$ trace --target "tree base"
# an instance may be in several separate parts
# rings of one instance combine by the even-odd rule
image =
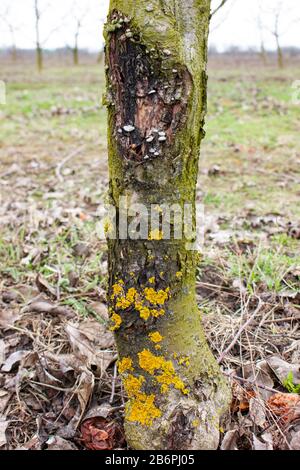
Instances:
[[[128,445],[135,450],[215,450],[219,447],[220,431],[220,421],[225,412],[227,411],[231,400],[231,394],[228,385],[222,377],[217,381],[219,382],[201,389],[202,401],[192,391],[188,396],[184,396],[172,390],[168,396],[168,400],[163,411],[162,416],[154,421],[151,427],[145,426],[137,423],[125,422],[125,428]],[[207,399],[203,398],[205,394]]]

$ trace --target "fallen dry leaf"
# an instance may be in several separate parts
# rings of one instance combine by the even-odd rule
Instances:
[[[46,293],[52,297],[57,298],[57,292],[56,288],[49,284],[47,280],[39,273],[36,278],[36,285],[40,293],[41,292]]]
[[[264,435],[268,433],[264,433],[262,437],[263,440],[262,440],[258,438],[253,434],[253,450],[262,451],[264,451],[273,450],[273,446],[272,437],[271,435],[266,436]]]
[[[259,427],[264,428],[266,424],[266,408],[264,403],[262,399],[256,398],[251,398],[249,404],[249,415],[255,425]]]
[[[22,297],[19,292],[18,292],[15,290],[11,290],[3,292],[2,297],[3,302],[8,304],[13,302],[17,302],[18,303],[22,302]]]
[[[122,429],[119,424],[113,421],[108,422],[105,418],[101,418],[91,418],[84,421],[81,427],[81,437],[82,441],[86,448],[90,450],[111,450],[116,448],[120,448],[125,442],[124,433]]]
[[[232,412],[236,413],[239,412],[247,412],[249,409],[250,400],[257,395],[256,394],[253,390],[246,390],[239,384],[235,382],[233,384],[232,390],[233,400],[232,398],[231,408]]]
[[[289,364],[289,363],[281,359],[281,358],[277,356],[273,356],[269,358],[268,357],[267,362],[268,364],[281,383],[281,384],[285,384],[284,383],[290,373],[292,372],[293,376],[293,380],[294,384],[300,384],[300,365]]]
[[[4,413],[11,396],[11,394],[5,390],[0,389],[0,415]]]
[[[300,424],[298,424],[295,428],[290,431],[291,435],[290,446],[292,450],[300,450]]]
[[[0,327],[3,328],[8,328],[14,324],[20,317],[19,309],[17,310],[16,310],[12,308],[0,308]]]
[[[263,388],[264,387],[270,388],[270,389],[274,388],[274,382],[271,376],[272,371],[267,362],[268,361],[258,361],[255,365],[247,364],[243,365],[243,377],[249,382],[253,383],[254,388],[258,387],[259,394],[266,400],[272,395],[272,392]],[[261,388],[257,386],[261,386]]]
[[[65,330],[69,339],[74,354],[84,362],[89,368],[93,367],[103,373],[116,358],[116,354],[114,350],[114,338],[112,333],[102,324],[94,320],[86,320],[78,326],[73,324],[67,324]]]
[[[76,388],[76,393],[80,404],[81,410],[81,417],[82,417],[85,411],[87,405],[92,394],[94,387],[94,377],[93,373],[86,369],[86,370],[83,371],[79,380],[79,384]]]
[[[6,432],[9,422],[2,416],[2,418],[0,415],[0,448],[6,445],[7,441]]]
[[[270,410],[277,416],[281,418],[282,422],[288,423],[300,417],[300,396],[296,394],[288,393],[277,393],[270,398],[267,403]]]
[[[34,302],[28,306],[28,308],[31,312],[40,313],[49,313],[53,315],[63,316],[63,317],[67,318],[71,318],[75,316],[75,313],[70,310],[69,308],[61,306],[56,305],[51,302],[43,300],[38,301]]]
[[[0,367],[1,367],[5,360],[5,352],[6,348],[4,340],[0,339]]]
[[[20,350],[13,353],[7,358],[3,365],[1,369],[2,372],[11,372],[11,370],[25,358],[30,353],[27,351]]]
[[[230,430],[228,431],[227,431],[222,442],[220,449],[223,450],[238,450],[237,443],[239,436],[238,430]]]

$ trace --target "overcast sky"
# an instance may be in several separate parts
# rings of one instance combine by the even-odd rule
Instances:
[[[280,28],[282,32],[282,46],[300,46],[300,0],[248,0],[228,0],[228,4],[215,16],[211,26],[210,43],[216,46],[221,51],[231,46],[238,46],[246,49],[250,47],[260,47],[260,36],[257,19],[260,11],[264,27],[264,40],[267,48],[274,49],[274,39],[268,30],[272,28],[274,21],[274,13],[270,10],[280,3],[284,5],[280,18]],[[80,47],[97,51],[103,43],[102,32],[103,23],[106,16],[109,0],[39,0],[43,12],[41,24],[42,38],[45,47],[50,48],[64,47],[73,43],[76,18],[84,15],[83,25],[80,37]],[[34,0],[0,0],[0,46],[9,46],[12,42],[7,26],[1,17],[5,14],[8,22],[13,24],[16,34],[17,47],[30,48],[34,47],[34,12],[33,8]],[[213,0],[213,6],[219,4],[220,0]]]

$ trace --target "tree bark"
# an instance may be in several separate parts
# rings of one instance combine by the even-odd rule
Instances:
[[[206,83],[207,41],[210,12],[210,0],[111,0],[106,32],[106,52],[109,160],[110,176],[110,199],[121,218],[120,197],[126,197],[126,204],[140,203],[150,208],[151,204],[172,206],[190,203],[195,211],[195,201],[200,143],[204,135],[203,127],[206,108]],[[228,407],[230,399],[229,389],[206,342],[196,301],[195,282],[198,256],[187,248],[186,239],[164,239],[159,232],[142,240],[122,239],[119,232],[116,240],[109,239],[109,289],[110,313],[119,353],[119,367],[128,399],[125,415],[125,427],[128,444],[135,449],[216,449],[219,442],[219,420]]]
[[[35,23],[36,43],[36,62],[38,71],[41,72],[43,69],[43,51],[40,39],[40,19],[41,15],[39,7],[39,3],[38,0],[35,0],[34,4],[35,18]]]
[[[80,65],[79,64],[79,53],[78,44],[78,40],[76,37],[73,50],[73,64],[76,66]]]
[[[277,48],[277,59],[278,67],[279,69],[283,69],[284,67],[283,54],[282,49],[280,43],[279,36],[278,34],[276,35],[275,36]]]

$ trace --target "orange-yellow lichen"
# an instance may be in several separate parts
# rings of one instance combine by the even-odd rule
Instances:
[[[111,300],[113,300],[120,295],[123,294],[123,289],[122,285],[125,284],[121,280],[117,282],[119,283],[115,283],[112,287],[113,292],[111,296]]]
[[[157,331],[155,332],[153,332],[149,334],[149,337],[151,341],[155,343],[159,343],[164,339],[162,335]]]
[[[189,357],[185,356],[187,357],[182,357],[178,360],[178,364],[181,365],[189,366],[190,365],[190,361]]]
[[[145,288],[144,291],[145,298],[152,304],[155,305],[164,305],[166,301],[167,301],[169,297],[168,292],[167,290],[162,290],[156,291],[155,289],[151,288]]]
[[[138,422],[145,426],[152,426],[154,419],[159,418],[163,413],[154,405],[155,398],[154,394],[149,395],[141,393],[133,400],[129,402],[126,406],[126,420],[133,422]]]
[[[133,371],[133,363],[131,358],[128,358],[126,357],[119,361],[118,366],[119,373],[121,374],[127,371]]]
[[[126,420],[134,422],[138,422],[146,426],[151,426],[154,419],[160,417],[162,413],[154,404],[155,398],[155,394],[148,395],[140,391],[145,379],[141,376],[137,378],[130,374],[124,381],[124,387],[129,399],[130,399],[126,406]]]
[[[119,309],[125,310],[131,306],[131,302],[126,299],[126,298],[123,297],[118,299],[115,305],[116,308]]]
[[[110,327],[111,331],[114,331],[119,329],[122,323],[122,319],[121,316],[115,313],[111,316],[111,320],[114,324]]]
[[[131,303],[133,303],[134,302],[137,295],[137,292],[135,288],[130,288],[127,293],[126,296],[126,300],[127,300]]]
[[[151,317],[157,318],[165,314],[165,310],[161,308],[151,309],[151,306],[159,307],[164,305],[170,296],[170,289],[160,290],[156,291],[153,287],[145,287],[139,294],[134,287],[129,288],[127,292],[124,286],[124,282],[120,280],[112,286],[112,292],[111,298],[114,302],[114,308],[118,310],[126,310],[130,308],[133,308],[138,311],[141,318],[146,321]],[[150,284],[155,282],[155,277],[149,279]]]
[[[161,310],[151,310],[151,315],[156,318],[159,318],[157,317],[161,316],[165,315],[165,310],[163,309],[159,309]]]
[[[146,321],[148,320],[151,315],[151,312],[149,308],[147,307],[141,307],[143,308],[139,309],[140,317]]]
[[[187,394],[188,392],[183,382],[176,374],[175,369],[171,361],[167,361],[163,356],[156,356],[148,350],[144,350],[138,354],[140,367],[151,375],[155,373],[161,372],[161,374],[155,376],[156,380],[161,384],[161,392],[166,393],[172,384],[176,389],[180,390],[183,394]]]

